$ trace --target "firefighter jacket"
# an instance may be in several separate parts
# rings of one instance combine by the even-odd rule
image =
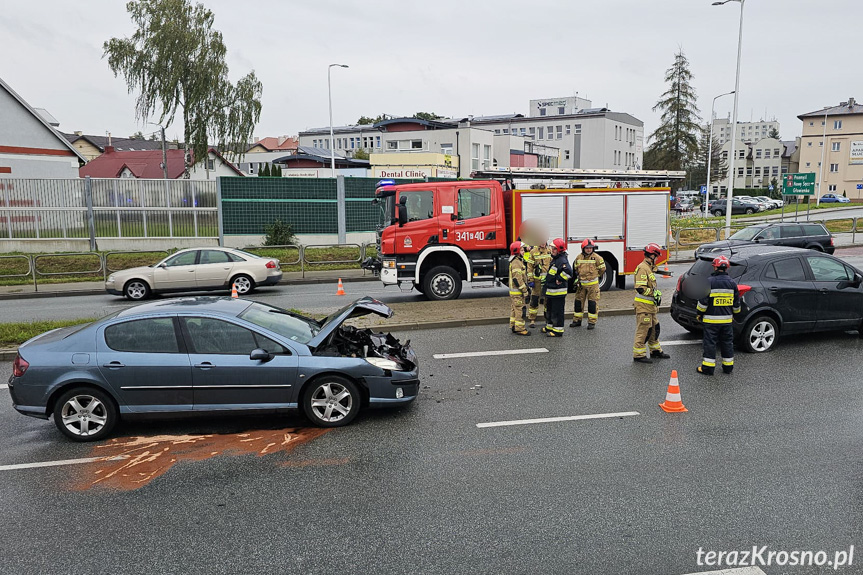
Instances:
[[[510,295],[519,295],[526,297],[530,294],[527,283],[524,260],[518,256],[511,256],[509,268],[509,290]]]
[[[547,246],[534,246],[526,255],[528,281],[533,281],[537,284],[546,282],[547,274],[552,258],[550,250]]]
[[[575,260],[575,273],[578,278],[581,285],[584,286],[597,285],[599,282],[599,277],[605,272],[605,263],[602,257],[594,252],[590,255],[585,255],[582,251]]]
[[[553,258],[547,273],[546,286],[546,297],[565,297],[568,292],[569,281],[571,280],[573,272],[568,259],[566,252],[559,252],[557,257]]]
[[[716,271],[709,277],[710,291],[708,295],[698,301],[697,311],[703,315],[702,320],[704,324],[731,324],[733,315],[740,312],[740,296],[736,282],[724,271]]]
[[[657,313],[658,305],[661,300],[661,292],[657,288],[656,277],[654,273],[656,269],[646,258],[637,267],[635,271],[635,285],[636,293],[634,303],[636,313]]]

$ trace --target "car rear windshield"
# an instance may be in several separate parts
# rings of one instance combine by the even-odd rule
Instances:
[[[733,234],[729,239],[740,240],[751,240],[764,228],[760,227],[749,227],[740,230]]]
[[[320,330],[320,326],[315,322],[292,314],[286,310],[258,303],[254,303],[238,316],[243,319],[294,341],[305,344],[315,337]]]
[[[712,265],[712,258],[710,259],[699,259],[693,264],[688,273],[695,276],[708,276],[713,273],[714,269]],[[728,272],[729,276],[736,279],[743,275],[746,269],[746,266],[737,262],[732,261]]]
[[[247,257],[251,259],[261,259],[261,256],[241,250],[235,250],[235,252]]]

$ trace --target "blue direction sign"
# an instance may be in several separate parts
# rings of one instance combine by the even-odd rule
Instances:
[[[700,194],[704,195],[705,194],[707,193],[707,186],[705,185],[701,185],[700,188]]]
[[[856,187],[856,189],[863,189],[863,184],[857,184]]]

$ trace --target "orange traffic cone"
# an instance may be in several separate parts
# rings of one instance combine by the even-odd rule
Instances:
[[[234,298],[238,298],[238,293],[236,284],[233,284],[232,286],[231,297]]]
[[[665,412],[686,412],[688,411],[682,403],[681,398],[678,380],[678,375],[676,370],[672,370],[671,376],[667,391],[665,402],[659,405]]]
[[[340,278],[339,277],[337,291],[336,296],[341,296],[346,295],[343,286],[342,279]]]
[[[664,265],[662,278],[670,278],[671,274],[668,266],[668,262],[666,261]]]

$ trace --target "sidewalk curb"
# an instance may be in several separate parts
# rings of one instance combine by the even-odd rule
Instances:
[[[0,293],[0,300],[29,299],[56,297],[64,297],[94,295],[108,295],[104,289],[84,289],[80,290],[51,291],[43,292]],[[280,281],[276,286],[307,285],[328,284],[338,280],[338,278],[306,278],[302,279],[293,279]],[[351,283],[358,282],[380,281],[378,277],[370,276],[360,276],[362,277],[350,278],[344,281]],[[276,287],[274,286],[264,286],[267,287]]]
[[[504,324],[508,323],[510,317],[496,317],[494,318],[481,318],[473,319],[406,323],[385,325],[385,324],[366,326],[370,329],[385,329],[391,332],[406,330],[417,330],[463,328],[467,327]],[[608,317],[634,315],[634,309],[624,309],[601,310],[601,316]],[[17,354],[17,348],[0,349],[0,361],[13,361]],[[670,312],[670,306],[662,306],[658,309],[659,313]],[[567,312],[564,318],[571,319],[573,313]]]

